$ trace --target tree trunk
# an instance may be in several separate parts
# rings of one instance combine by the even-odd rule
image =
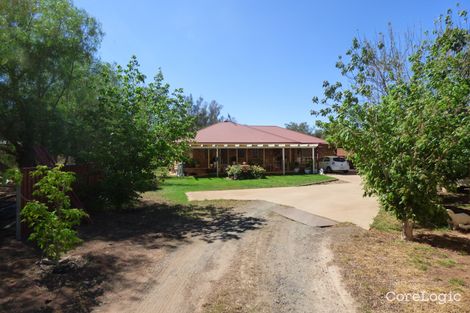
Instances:
[[[412,221],[408,219],[404,219],[403,221],[402,238],[402,239],[410,241],[413,240],[413,223]]]
[[[16,157],[17,163],[20,168],[23,167],[31,167],[36,165],[35,158],[35,153],[32,144],[26,144],[25,146],[16,148]]]

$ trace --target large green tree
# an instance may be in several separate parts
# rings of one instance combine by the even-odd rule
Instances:
[[[185,99],[181,89],[171,90],[169,85],[165,83],[162,73],[158,72],[153,81],[147,84],[144,76],[139,70],[138,60],[134,56],[125,68],[108,65],[100,65],[98,73],[90,87],[93,93],[98,95],[96,101],[90,101],[72,110],[74,118],[72,127],[77,139],[71,153],[78,161],[93,165],[102,177],[99,196],[107,205],[120,206],[138,197],[139,193],[153,186],[156,169],[170,164],[176,160],[184,158],[189,142],[193,137],[193,119],[189,114],[189,104]]]
[[[78,9],[68,0],[25,0],[19,1],[8,0],[0,2],[0,72],[0,141],[4,140],[9,144],[1,146],[9,153],[13,154],[20,166],[29,166],[34,164],[33,146],[42,144],[52,150],[56,148],[66,133],[63,112],[64,98],[70,90],[75,87],[81,76],[81,70],[88,67],[100,41],[102,34],[98,23],[84,11]]]
[[[375,42],[354,40],[352,48],[348,51],[349,61],[340,60],[337,64],[343,75],[349,78],[349,87],[344,89],[340,83],[324,83],[326,97],[321,101],[329,106],[317,112],[328,117],[327,122],[320,123],[327,133],[329,140],[352,152],[352,159],[364,181],[366,195],[376,195],[384,209],[394,213],[403,223],[403,234],[405,239],[413,239],[413,222],[428,222],[430,218],[443,211],[438,192],[438,187],[452,187],[458,178],[469,174],[470,144],[470,52],[470,36],[466,20],[466,11],[459,12],[461,19],[455,24],[450,10],[446,16],[442,18],[438,28],[424,40],[416,44],[406,59],[401,53],[389,53],[397,49],[392,45],[388,45],[382,40]]]

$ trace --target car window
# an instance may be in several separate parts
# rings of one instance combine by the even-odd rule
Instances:
[[[343,157],[336,157],[332,159],[336,162],[344,162],[347,160]]]
[[[330,161],[329,160],[329,158],[328,157],[324,157],[323,161],[326,162]]]

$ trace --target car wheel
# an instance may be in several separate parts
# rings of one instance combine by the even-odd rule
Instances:
[[[326,173],[331,173],[332,171],[331,167],[329,165],[326,169]]]

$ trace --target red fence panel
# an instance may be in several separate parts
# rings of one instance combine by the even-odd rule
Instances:
[[[95,185],[99,182],[100,176],[97,174],[92,172],[90,167],[86,165],[66,165],[63,169],[64,171],[73,172],[76,174],[77,179],[74,188],[80,183],[87,186],[91,186]],[[38,182],[39,178],[35,178],[30,175],[36,169],[33,167],[27,167],[21,169],[22,174],[21,191],[21,208],[23,208],[26,203],[34,199],[33,194],[34,189],[34,185]],[[80,200],[76,193],[72,191],[70,195],[73,207],[84,208],[83,204]]]

